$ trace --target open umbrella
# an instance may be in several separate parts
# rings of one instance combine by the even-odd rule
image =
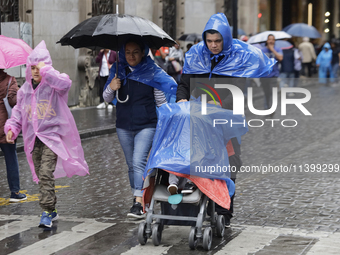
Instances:
[[[248,39],[247,43],[252,44],[257,43],[266,42],[269,35],[274,35],[275,39],[275,40],[286,39],[293,37],[287,33],[283,31],[267,31],[260,33],[253,36]]]
[[[6,69],[17,66],[21,65],[26,64],[26,62],[27,58],[32,51],[31,47],[25,42],[23,40],[19,39],[11,38],[1,35],[0,36],[0,69]]]
[[[282,31],[284,31],[293,36],[300,37],[319,38],[321,38],[321,35],[316,28],[307,24],[303,23],[294,23],[282,29]]]
[[[108,14],[104,15],[96,16],[83,21],[72,29],[57,42],[64,46],[65,45],[70,45],[76,48],[86,47],[90,48],[99,47],[118,51],[126,40],[133,35],[141,37],[145,44],[152,48],[157,49],[163,46],[172,46],[177,43],[165,32],[154,23],[146,19],[140,17],[123,14]]]
[[[140,17],[123,14],[108,14],[104,15],[96,16],[83,21],[72,29],[57,42],[64,46],[65,45],[70,45],[75,48],[79,48],[83,47],[92,48],[100,47],[118,51],[126,41],[128,39],[132,36],[137,36],[143,40],[145,44],[152,48],[157,49],[163,46],[172,46],[177,43],[165,32],[154,23],[146,19]],[[122,101],[118,98],[118,90],[116,96],[118,102],[123,103],[127,101],[129,97]],[[118,61],[117,64],[117,78],[118,76]]]
[[[202,35],[201,35],[197,33],[187,33],[189,34],[184,34],[180,36],[178,40],[185,41],[191,41],[193,42],[198,41],[202,41]]]

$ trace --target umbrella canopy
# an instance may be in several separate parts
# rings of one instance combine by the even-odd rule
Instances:
[[[0,36],[0,69],[6,69],[17,66],[21,65],[26,64],[26,60],[29,55],[32,51],[31,47],[25,42],[23,40],[19,39],[11,38],[1,35]]]
[[[202,35],[195,33],[190,33],[188,34],[184,34],[177,40],[185,41],[189,41],[193,42],[198,41],[196,40],[202,41]]]
[[[238,35],[246,35],[245,31],[243,29],[239,28],[238,29]],[[231,28],[231,34],[233,34],[233,28],[231,25],[230,30]]]
[[[293,37],[287,33],[283,31],[267,31],[260,33],[253,36],[248,39],[247,43],[252,44],[257,43],[266,42],[269,35],[274,35],[275,39],[275,40],[286,39]]]
[[[321,35],[316,28],[307,24],[303,23],[294,23],[282,29],[282,31],[284,31],[293,36],[300,37],[319,38],[321,38]]]
[[[146,19],[134,16],[123,14],[108,14],[104,15],[96,16],[83,21],[72,29],[57,42],[64,46],[65,45],[70,45],[76,48],[86,47],[90,48],[99,47],[118,51],[126,40],[133,35],[141,37],[145,44],[152,48],[158,49],[163,46],[172,46],[177,43],[166,33],[154,23]]]
[[[283,50],[292,48],[293,46],[294,45],[289,42],[284,40],[279,40],[275,41],[275,47],[279,48]],[[266,43],[258,43],[256,44],[251,44],[254,46],[262,50],[266,47],[265,44]]]

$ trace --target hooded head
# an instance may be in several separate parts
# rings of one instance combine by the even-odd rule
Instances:
[[[323,49],[327,49],[327,50],[331,49],[331,47],[329,43],[327,42],[326,42],[323,47]]]
[[[223,13],[218,13],[213,15],[212,15],[206,25],[202,35],[206,48],[212,53],[210,54],[217,54],[221,53],[225,54],[230,51],[233,41],[230,26],[226,17]],[[218,37],[222,39],[222,48],[220,52],[216,53],[218,51],[212,52],[212,49],[211,51],[213,45],[209,45],[209,42],[207,42],[207,35],[208,33],[211,38],[210,42],[215,41]]]
[[[32,75],[31,70],[31,66],[35,66],[36,65],[40,62],[44,62],[46,66],[47,65],[52,65],[52,62],[51,57],[44,41],[43,39],[35,48],[27,58],[26,67],[26,80],[30,83],[31,83]]]

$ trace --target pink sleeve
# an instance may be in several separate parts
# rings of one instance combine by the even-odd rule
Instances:
[[[20,132],[22,127],[22,117],[21,113],[22,109],[21,102],[22,94],[20,90],[19,89],[17,96],[17,104],[13,107],[12,112],[11,118],[7,119],[7,120],[4,127],[4,131],[7,136],[7,134],[10,129],[13,133],[13,140],[15,140]]]
[[[71,86],[72,82],[67,74],[63,73],[59,73],[59,71],[55,70],[52,66],[46,65],[40,69],[40,75],[44,78],[45,82],[49,84],[49,86],[56,90],[60,95],[67,93]]]

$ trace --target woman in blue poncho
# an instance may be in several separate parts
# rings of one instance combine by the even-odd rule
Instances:
[[[147,160],[148,155],[151,147],[157,123],[156,106],[159,107],[167,102],[164,92],[168,94],[176,95],[177,85],[173,78],[168,75],[147,56],[149,50],[140,39],[133,37],[125,43],[119,54],[118,78],[116,72],[116,65],[111,68],[109,77],[103,95],[105,102],[111,102],[116,96],[116,91],[119,90],[119,99],[116,105],[116,131],[125,156],[128,169],[130,184],[134,198],[133,204],[127,217],[140,218],[144,217],[142,202],[143,175]],[[124,103],[119,100],[124,100],[129,99]]]
[[[334,80],[334,74],[333,74],[331,62],[332,62],[332,56],[333,56],[330,44],[329,43],[325,43],[323,47],[323,49],[319,54],[316,61],[316,64],[319,68],[319,83],[323,83],[323,84],[327,83],[327,73],[329,73],[331,81],[332,83]]]

